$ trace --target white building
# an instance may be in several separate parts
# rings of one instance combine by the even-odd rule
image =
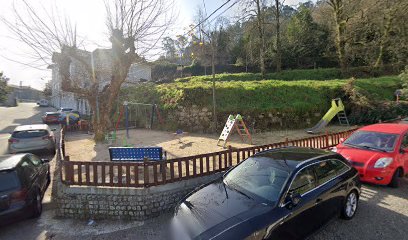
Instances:
[[[90,106],[87,100],[79,97],[75,94],[71,92],[63,91],[61,85],[61,79],[57,63],[49,66],[52,71],[51,89],[52,87],[51,103],[55,108],[65,107],[74,109],[85,115],[90,115]],[[79,52],[85,55],[89,55],[94,67],[100,71],[104,71],[103,74],[98,75],[103,77],[99,81],[99,90],[101,90],[110,82],[112,74],[111,59],[110,49],[97,49],[92,52],[81,51]],[[143,63],[135,63],[131,65],[127,78],[122,87],[126,87],[144,81],[151,81],[151,67],[149,63],[145,62]],[[70,76],[74,79],[80,79],[81,83],[80,84],[85,88],[91,84],[91,77],[82,69],[81,64],[74,60],[72,60],[70,67]]]

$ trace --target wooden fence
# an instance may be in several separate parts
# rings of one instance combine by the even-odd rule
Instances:
[[[155,186],[208,175],[218,172],[224,171],[230,167],[236,165],[250,156],[265,150],[289,146],[306,147],[325,149],[335,146],[339,143],[341,138],[346,138],[357,129],[353,129],[347,131],[295,140],[288,140],[281,142],[264,145],[236,149],[230,148],[222,151],[172,159],[162,161],[126,162],[102,162],[70,161],[69,156],[65,155],[64,129],[61,132],[61,136],[59,153],[61,158],[61,178],[64,184],[70,185],[103,186],[126,187],[144,187]]]

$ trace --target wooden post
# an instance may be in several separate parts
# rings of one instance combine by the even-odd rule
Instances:
[[[289,140],[286,136],[285,141],[285,146],[287,147],[289,143]]]
[[[229,166],[227,167],[231,167],[232,165],[232,149],[231,145],[228,145],[228,162]]]
[[[149,178],[148,163],[148,159],[146,158],[144,158],[143,162],[144,172],[143,170],[144,176],[144,187],[148,187],[149,183]]]
[[[325,136],[326,146],[324,147],[328,148],[329,146],[329,137],[328,132],[326,129]]]

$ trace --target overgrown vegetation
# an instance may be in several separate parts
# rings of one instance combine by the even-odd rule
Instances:
[[[313,117],[315,113],[324,113],[330,108],[330,99],[338,97],[342,97],[346,104],[346,109],[354,111],[356,106],[361,106],[366,114],[370,108],[360,102],[368,101],[374,103],[393,100],[395,90],[401,87],[401,80],[396,76],[391,76],[365,79],[337,80],[324,81],[320,80],[300,80],[294,81],[272,80],[252,80],[261,78],[259,74],[221,74],[217,76],[216,90],[217,112],[221,115],[232,113],[239,113],[249,116],[256,116],[270,113],[291,118],[301,118],[305,116]],[[147,84],[124,90],[123,97],[140,102],[150,103],[154,102],[159,103],[164,110],[177,111],[177,106],[189,106],[196,105],[200,107],[206,107],[210,109],[212,105],[211,84],[208,77],[193,77],[181,79],[174,83],[157,85]]]

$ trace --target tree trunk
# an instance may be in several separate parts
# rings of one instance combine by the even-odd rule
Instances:
[[[280,72],[282,67],[281,66],[281,44],[280,25],[280,5],[279,0],[275,0],[276,14],[276,29],[277,33],[276,40],[276,71],[279,72]]]
[[[260,45],[261,43],[259,60],[260,62],[260,67],[262,78],[263,80],[265,77],[265,56],[264,58],[265,51],[264,32],[263,27],[264,29],[263,23],[264,23],[263,19],[263,15],[260,4],[260,0],[256,0],[257,10],[257,25],[259,33]]]
[[[384,49],[385,49],[391,27],[392,22],[393,18],[390,13],[387,17],[387,15],[384,17],[386,20],[384,27],[383,35],[381,38],[379,47],[379,51],[378,56],[374,65],[375,68],[378,68],[383,63],[383,59]]]
[[[344,33],[345,35],[345,27],[346,21],[344,18],[343,10],[344,6],[342,0],[329,0],[329,4],[332,8],[335,26],[335,39],[336,51],[338,58],[340,67],[343,74],[346,72],[347,64],[345,58],[345,47],[346,43]]]

